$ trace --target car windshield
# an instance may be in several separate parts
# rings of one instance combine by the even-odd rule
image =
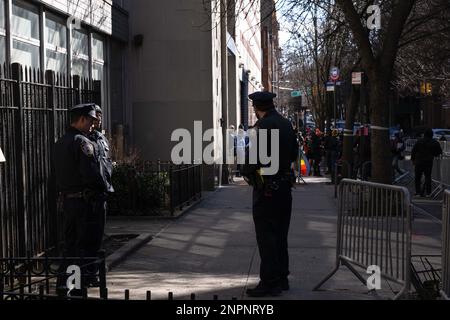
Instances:
[[[437,130],[436,132],[435,130],[435,135],[450,135],[450,130]]]

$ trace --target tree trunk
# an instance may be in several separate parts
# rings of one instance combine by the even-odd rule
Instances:
[[[371,148],[372,170],[372,180],[379,183],[388,184],[392,184],[392,158],[390,149],[389,124],[389,103],[388,99],[389,87],[389,82],[379,77],[373,76],[370,83],[371,89],[370,88],[371,120]]]

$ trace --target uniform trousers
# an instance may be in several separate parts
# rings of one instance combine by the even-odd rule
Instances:
[[[253,197],[253,216],[255,227],[257,243],[261,260],[260,269],[260,276],[261,282],[269,286],[276,285],[290,274],[289,267],[288,240],[288,233],[290,225],[292,206],[292,198],[291,183],[286,181],[279,182],[279,189],[266,191],[262,190],[254,190]]]

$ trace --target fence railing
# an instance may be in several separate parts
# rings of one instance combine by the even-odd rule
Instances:
[[[345,179],[341,183],[339,189],[339,198],[336,267],[327,277],[316,286],[314,290],[320,289],[330,278],[336,274],[342,264],[350,269],[363,284],[367,286],[367,280],[354,267],[360,267],[366,270],[371,266],[377,266],[381,272],[380,276],[402,285],[401,291],[396,295],[395,299],[408,296],[410,292],[411,232],[411,202],[408,190],[406,188]]]
[[[414,147],[418,140],[416,139],[407,139],[405,142],[405,153],[407,154],[411,154]],[[443,154],[447,156],[450,156],[450,142],[446,141],[440,141],[441,147],[443,151]]]
[[[407,139],[405,142],[405,153],[410,154],[412,151],[414,147],[418,140],[416,139]]]
[[[163,201],[165,205],[162,209],[168,209],[173,217],[178,209],[180,212],[185,207],[198,200],[202,197],[202,165],[175,165],[171,162],[165,161],[159,161],[155,162],[149,161],[142,162],[142,169],[144,172],[148,172],[166,177],[166,182],[162,191],[165,200]]]
[[[441,294],[444,299],[450,300],[450,191],[448,190],[444,192],[443,211],[443,216],[442,243],[442,289]]]
[[[135,215],[155,215],[164,216],[168,214],[175,217],[176,211],[182,211],[185,207],[201,199],[202,195],[202,165],[175,165],[171,162],[155,161],[140,161],[127,164],[119,164],[113,172],[113,183],[118,182],[115,184],[116,192],[110,197],[110,214],[114,216],[126,215],[130,214]]]
[[[444,156],[446,156],[450,157],[450,142],[440,142],[441,146],[441,147],[443,151]]]
[[[7,161],[0,164],[0,257],[11,256],[25,256],[28,250],[33,256],[57,244],[56,192],[53,171],[53,147],[56,140],[62,136],[69,122],[67,110],[78,103],[93,102],[101,105],[100,82],[83,79],[77,76],[69,77],[49,71],[44,72],[21,66],[20,64],[0,67],[0,144]]]
[[[74,285],[78,281],[80,286],[79,293],[79,298],[87,298],[89,285],[96,278],[95,288],[99,288],[99,298],[107,299],[106,284],[106,265],[104,252],[100,252],[98,257],[50,257],[46,255],[38,257],[33,257],[29,254],[23,258],[0,258],[0,301],[9,300],[64,299],[68,297],[68,291],[66,288],[66,282],[71,275],[67,273],[68,267],[76,266],[80,269],[79,279],[73,278]]]
[[[431,195],[436,200],[445,190],[450,188],[450,157],[443,156],[438,159],[435,159],[433,167],[432,175],[432,179],[435,185],[435,187]]]
[[[184,206],[189,205],[193,201],[198,200],[202,195],[202,165],[183,165],[175,167],[173,166],[169,167],[170,185],[170,211],[173,216],[176,209],[182,210]]]
[[[442,194],[445,190],[450,188],[450,157],[446,156],[443,156],[434,160],[432,174],[432,189],[431,198],[436,200],[437,199],[441,199]],[[411,193],[415,193],[415,169],[412,161],[408,160],[404,160],[399,163],[400,167],[406,173],[403,175],[398,177],[395,182],[396,185],[404,186],[408,188]]]
[[[112,298],[108,292],[106,273],[105,253],[102,250],[97,257],[52,257],[45,255],[38,257],[32,257],[29,255],[24,258],[0,258],[0,301],[33,300],[130,300],[130,290],[123,290],[123,295],[119,298],[116,293]],[[67,285],[67,280],[72,284],[77,284],[81,287],[75,291],[69,292]],[[147,291],[145,296],[139,297],[139,300],[152,300],[152,291]],[[68,270],[75,270],[69,267],[79,267],[79,280],[76,273],[69,274]],[[174,300],[176,297],[173,292],[169,292],[167,296],[167,300]],[[196,300],[196,294],[192,293],[189,298],[191,300]],[[212,300],[219,300],[219,295],[213,295]],[[97,279],[95,285],[91,285],[93,278]],[[234,296],[231,300],[238,300]]]

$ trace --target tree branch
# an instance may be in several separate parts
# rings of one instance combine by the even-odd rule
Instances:
[[[371,69],[375,61],[375,59],[371,45],[366,31],[360,21],[360,18],[351,0],[336,0],[337,4],[339,5],[343,12],[349,24],[354,37],[357,44],[360,50],[363,63],[367,69]]]

